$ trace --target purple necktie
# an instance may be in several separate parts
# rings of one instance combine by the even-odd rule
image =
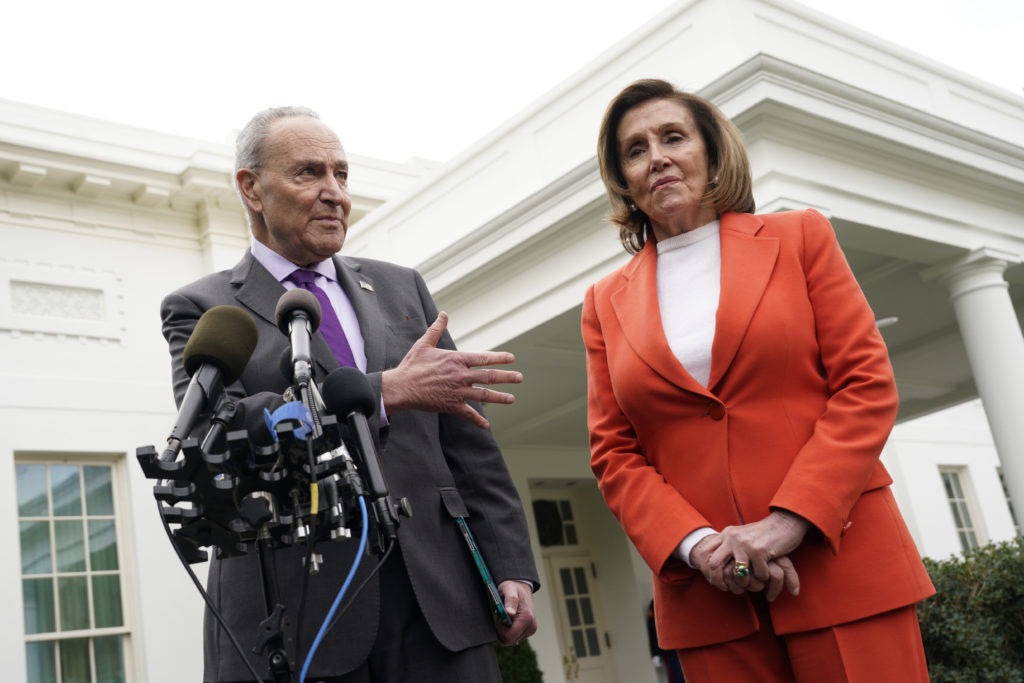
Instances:
[[[353,354],[343,329],[326,292],[314,283],[316,272],[296,268],[286,279],[291,282],[315,295],[321,306],[321,319],[319,330],[324,336],[340,365],[356,367]]]

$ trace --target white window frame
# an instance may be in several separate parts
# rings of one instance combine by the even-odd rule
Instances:
[[[940,466],[939,470],[941,483],[946,500],[951,522],[961,547],[962,552],[985,545],[988,541],[983,522],[983,518],[975,501],[974,490],[967,467],[962,466]],[[946,481],[947,475],[960,491],[960,496],[950,495],[946,488]],[[958,509],[965,524],[960,527],[957,523],[956,515],[953,510],[954,505]]]
[[[18,465],[79,466],[108,466],[111,470],[111,490],[113,501],[118,569],[120,583],[123,624],[118,627],[93,628],[64,632],[52,632],[29,634],[24,632],[24,609],[16,616],[22,622],[23,642],[19,656],[25,657],[25,644],[32,642],[49,642],[117,635],[122,637],[123,670],[125,683],[135,683],[141,680],[137,667],[141,660],[137,652],[138,640],[135,636],[138,622],[135,601],[134,579],[135,569],[130,550],[133,537],[130,522],[131,503],[127,487],[125,465],[127,457],[123,454],[65,453],[15,451],[13,460],[15,469]],[[90,614],[94,610],[91,582],[88,582]],[[95,660],[91,660],[90,667],[93,680],[98,680],[95,669]],[[19,571],[19,585],[27,577]],[[54,519],[51,508],[48,512],[48,519]],[[58,573],[54,565],[51,575]],[[55,602],[55,610],[60,607]],[[53,549],[51,537],[51,554]]]
[[[1000,481],[1006,502],[1009,515],[1017,536],[1022,536],[1024,533],[1018,512],[1013,506],[1012,500],[1006,483],[1004,474],[1001,467],[997,467],[997,474]]]

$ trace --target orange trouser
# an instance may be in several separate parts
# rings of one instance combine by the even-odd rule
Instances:
[[[813,631],[777,636],[773,633],[765,599],[755,594],[754,601],[761,629],[742,639],[700,648],[678,650],[687,683],[869,683],[915,683],[929,680],[915,606],[911,605],[860,620]]]

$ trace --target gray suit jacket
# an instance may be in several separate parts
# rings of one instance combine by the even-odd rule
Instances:
[[[420,607],[438,641],[453,651],[495,640],[493,621],[480,579],[452,518],[465,514],[497,581],[523,579],[539,584],[522,506],[492,433],[454,415],[408,411],[389,416],[389,426],[381,429],[379,415],[370,416],[371,429],[380,437],[382,465],[392,496],[409,498],[414,516],[401,519],[399,541],[406,568]],[[284,287],[248,252],[233,269],[211,274],[168,295],[162,303],[163,332],[171,352],[175,396],[179,404],[190,380],[180,361],[184,347],[200,315],[214,305],[236,305],[253,315],[259,334],[256,349],[240,379],[227,389],[243,408],[240,418],[251,431],[259,428],[263,408],[279,406],[286,383],[279,370],[280,355],[289,342],[276,326],[274,311]],[[379,397],[382,371],[397,365],[438,313],[420,275],[414,270],[368,259],[334,257],[339,279],[355,310],[365,342],[368,379]],[[208,590],[246,650],[256,641],[256,626],[266,615],[255,555],[211,561]],[[365,660],[376,634],[379,606],[379,588],[375,577],[321,645],[309,675],[341,675]],[[311,580],[303,618],[302,648],[306,651],[355,557],[358,542],[354,539],[318,545],[325,558],[325,569]],[[206,615],[205,641],[205,680],[242,680],[250,677],[217,623]],[[277,550],[277,568],[282,595],[293,624],[299,612],[298,598],[302,577],[301,548]],[[311,342],[318,381],[338,365],[319,331]],[[353,585],[358,585],[376,560],[367,556]],[[455,348],[447,332],[438,346]],[[254,662],[262,672],[265,662],[254,656]]]

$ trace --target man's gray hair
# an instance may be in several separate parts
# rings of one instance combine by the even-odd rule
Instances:
[[[321,118],[317,113],[306,107],[288,106],[284,107],[272,107],[256,113],[236,137],[235,176],[240,169],[249,169],[256,170],[262,167],[264,160],[264,143],[271,124],[278,119],[293,116],[305,116],[317,119]]]

